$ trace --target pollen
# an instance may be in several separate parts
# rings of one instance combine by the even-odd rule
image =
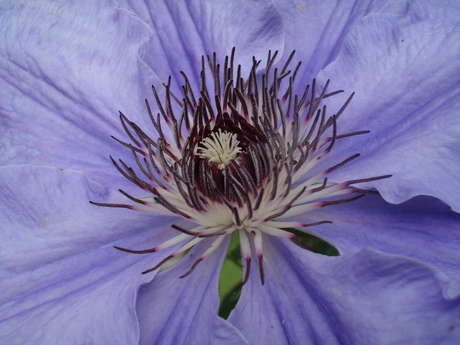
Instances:
[[[209,165],[210,166],[215,163],[220,170],[224,170],[231,160],[236,160],[241,151],[236,134],[225,132],[224,133],[220,128],[217,133],[213,132],[210,137],[204,138],[201,144],[203,148],[199,147],[198,150],[197,155],[204,159],[208,159]]]

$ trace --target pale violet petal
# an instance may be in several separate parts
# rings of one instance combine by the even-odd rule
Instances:
[[[284,38],[283,31],[283,24],[280,13],[271,1],[248,1],[244,0],[228,1],[220,0],[216,1],[210,0],[197,2],[177,1],[129,1],[119,1],[121,7],[131,10],[148,25],[153,28],[153,34],[151,38],[139,52],[147,67],[154,71],[151,79],[145,82],[152,84],[160,81],[165,82],[172,76],[172,89],[180,95],[181,91],[180,86],[183,81],[181,71],[186,73],[193,87],[199,88],[201,61],[202,55],[211,55],[215,52],[221,63],[226,55],[230,55],[232,48],[236,48],[236,63],[242,63],[244,76],[252,65],[252,57],[259,59],[267,58],[268,50],[281,50]]]
[[[116,250],[113,245],[131,248],[153,247],[176,233],[169,229],[174,218],[151,216],[127,210],[100,207],[90,204],[90,200],[101,202],[120,202],[120,196],[104,187],[89,180],[82,173],[67,172],[57,169],[28,166],[0,167],[0,220],[0,277],[2,287],[0,291],[0,344],[61,344],[65,343],[80,344],[86,343],[101,344],[128,344],[137,342],[139,338],[139,329],[134,307],[137,288],[141,284],[151,280],[155,274],[141,275],[142,271],[157,264],[167,253],[135,255]]]
[[[144,23],[125,10],[115,10],[113,1],[56,2],[44,1],[23,3],[16,1],[3,5],[0,14],[0,35],[2,43],[0,47],[0,164],[27,164],[46,165],[83,171],[92,178],[100,182],[114,182],[113,189],[127,183],[116,171],[107,156],[119,151],[121,146],[110,135],[120,136],[123,131],[119,121],[118,111],[129,113],[131,117],[140,115],[147,120],[143,99],[140,95],[140,85],[137,63],[139,48],[151,31]]]
[[[341,140],[331,154],[331,159],[340,159],[360,151],[360,158],[333,173],[330,178],[341,180],[392,174],[392,178],[364,184],[363,188],[376,186],[388,202],[399,203],[417,195],[431,195],[441,199],[456,211],[460,211],[460,199],[457,192],[460,188],[458,176],[460,172],[460,118],[458,114],[460,110],[460,7],[457,1],[428,2],[422,1],[409,2],[404,17],[391,14],[372,14],[362,20],[347,37],[344,47],[336,60],[324,70],[321,80],[331,79],[332,87],[346,90],[345,98],[354,90],[355,96],[346,111],[337,122],[340,131],[370,130],[369,134]]]
[[[302,80],[302,83],[309,83],[325,67],[335,59],[343,47],[344,42],[352,29],[364,18],[374,13],[386,13],[403,14],[406,9],[406,1],[398,0],[394,1],[350,0],[279,0],[273,1],[283,20],[284,46],[282,52],[288,56],[294,49],[296,52],[295,59],[302,62],[302,67],[299,72],[298,80]]]
[[[443,290],[446,284],[445,276],[418,262],[403,257],[384,254],[369,249],[353,254],[336,257],[329,257],[311,253],[284,239],[267,238],[264,242],[264,259],[265,285],[260,284],[258,272],[254,272],[243,289],[241,298],[229,319],[244,335],[250,343],[271,345],[296,344],[351,344],[355,345],[384,344],[457,344],[460,337],[460,298],[451,300],[444,297]]]
[[[388,204],[378,195],[367,195],[362,199],[348,203],[331,206],[296,217],[296,221],[311,223],[323,220],[330,220],[333,224],[324,224],[312,227],[306,230],[324,239],[336,247],[343,254],[358,252],[367,246],[383,252],[406,256],[426,263],[435,266],[452,279],[451,285],[452,293],[460,294],[460,216],[440,201],[431,197],[417,197],[399,205]]]
[[[222,263],[228,247],[230,236],[225,240],[217,250],[198,264],[192,273],[184,278],[179,278],[189,270],[214,239],[206,239],[195,247],[190,253],[178,263],[167,270],[159,273],[151,283],[142,286],[139,291],[136,307],[139,320],[141,335],[141,344],[199,344],[206,345],[219,344],[240,345],[248,343],[237,329],[226,321],[216,315],[219,307],[218,284]]]

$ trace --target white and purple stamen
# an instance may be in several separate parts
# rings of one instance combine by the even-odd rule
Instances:
[[[240,66],[234,70],[234,49],[230,57],[226,57],[222,70],[214,55],[207,59],[212,78],[207,82],[205,60],[202,58],[201,86],[198,94],[193,91],[185,73],[181,97],[176,96],[170,89],[171,79],[164,85],[165,99],[162,103],[156,88],[152,88],[159,111],[155,117],[148,102],[146,104],[150,119],[159,136],[155,141],[120,112],[121,123],[132,143],[116,140],[131,150],[137,164],[137,172],[122,161],[111,160],[121,174],[151,195],[141,200],[119,190],[136,204],[114,204],[92,203],[100,206],[119,207],[156,214],[178,215],[197,225],[189,229],[173,225],[180,234],[153,248],[136,250],[114,247],[125,252],[140,254],[156,252],[180,243],[186,243],[155,266],[141,273],[148,273],[161,267],[165,262],[184,253],[205,238],[214,237],[214,241],[182,277],[189,275],[199,263],[220,247],[226,237],[238,233],[242,257],[246,262],[245,283],[249,276],[253,247],[258,258],[260,277],[263,285],[263,235],[269,235],[290,239],[307,249],[313,250],[293,233],[284,229],[305,227],[331,222],[326,220],[309,224],[282,220],[326,206],[352,201],[363,196],[364,191],[351,185],[390,177],[387,175],[335,183],[328,181],[327,175],[358,157],[356,154],[299,183],[332,150],[337,139],[367,133],[367,130],[337,135],[337,120],[352,99],[353,93],[334,115],[327,117],[324,100],[343,91],[327,92],[329,80],[317,96],[315,80],[304,88],[301,95],[294,94],[294,84],[300,62],[292,72],[288,70],[294,51],[281,70],[273,67],[278,52],[268,54],[264,74],[257,73],[260,62],[255,61],[247,79],[242,79]],[[347,198],[339,198],[348,194],[357,194]]]

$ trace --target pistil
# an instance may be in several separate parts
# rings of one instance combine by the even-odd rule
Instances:
[[[236,134],[224,132],[219,128],[218,132],[213,132],[210,137],[204,138],[200,144],[204,147],[198,147],[196,154],[200,157],[208,160],[208,165],[216,164],[220,170],[224,170],[231,160],[236,160],[241,151]]]

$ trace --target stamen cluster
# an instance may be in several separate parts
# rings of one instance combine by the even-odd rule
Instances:
[[[246,263],[246,274],[243,283],[248,280],[252,255],[251,242],[258,258],[261,280],[263,284],[263,236],[270,235],[291,239],[308,249],[312,249],[286,228],[301,228],[328,222],[327,220],[310,224],[282,220],[329,205],[352,201],[362,196],[363,191],[350,185],[389,177],[382,176],[336,183],[329,182],[326,175],[357,158],[358,153],[314,175],[309,172],[329,153],[340,138],[366,133],[362,131],[337,135],[337,120],[352,99],[353,93],[334,115],[327,116],[324,100],[343,91],[328,92],[329,80],[317,96],[315,80],[304,88],[299,96],[295,94],[294,87],[300,63],[291,72],[289,68],[294,51],[280,70],[273,67],[278,53],[269,53],[263,73],[258,72],[260,61],[254,60],[247,80],[241,76],[241,65],[234,69],[234,49],[222,66],[217,63],[215,54],[207,60],[211,82],[207,77],[206,59],[202,58],[201,85],[198,93],[192,90],[188,77],[183,73],[184,80],[181,97],[171,92],[171,79],[164,85],[165,97],[161,102],[157,89],[152,87],[158,110],[156,117],[146,100],[147,111],[158,136],[154,140],[120,112],[120,120],[131,142],[115,139],[130,150],[137,164],[136,170],[121,160],[110,159],[122,175],[147,192],[147,197],[140,199],[120,191],[136,204],[96,204],[101,206],[120,207],[157,214],[173,214],[195,223],[195,227],[188,229],[173,225],[181,233],[153,249],[137,250],[115,247],[126,252],[139,254],[155,252],[182,242],[182,247],[143,274],[157,269],[168,260],[185,252],[205,238],[214,237],[214,241],[183,277],[191,273],[197,264],[221,245],[226,236],[238,232],[242,255]],[[342,200],[336,197],[353,193],[362,193]]]

